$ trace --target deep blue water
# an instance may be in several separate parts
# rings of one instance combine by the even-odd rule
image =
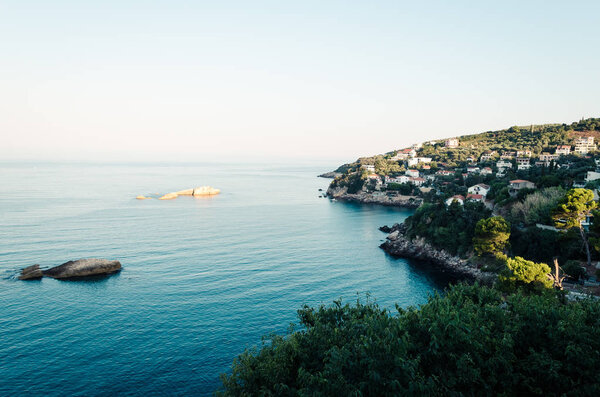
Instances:
[[[272,332],[284,333],[302,304],[330,303],[338,298],[354,302],[357,293],[369,293],[384,307],[419,305],[440,284],[405,260],[391,258],[377,247],[385,236],[377,227],[401,221],[411,213],[407,210],[341,203],[318,197],[318,188],[326,189],[329,181],[315,176],[335,165],[299,167],[252,165],[5,165],[0,166],[0,395],[168,395],[210,395],[220,384],[218,375],[228,370],[234,357],[248,347],[259,344],[261,336]],[[36,263],[46,267],[87,256],[121,260],[123,272],[103,279],[87,281],[61,281],[50,279],[25,282],[14,279],[19,268]],[[163,193],[206,184],[223,189],[220,196],[198,199],[183,196],[173,201],[135,200],[135,195],[157,192]]]

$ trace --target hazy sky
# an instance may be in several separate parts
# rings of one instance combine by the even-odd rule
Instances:
[[[314,158],[352,160],[360,155],[381,153],[419,141],[532,123],[571,122],[584,117],[600,116],[600,2],[596,1],[315,1],[83,1],[0,1],[0,159],[119,160],[309,159]]]

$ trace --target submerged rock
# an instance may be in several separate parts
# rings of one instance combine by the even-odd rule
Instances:
[[[43,271],[43,275],[46,276],[58,279],[90,276],[114,273],[121,270],[121,263],[116,260],[109,260],[103,259],[90,258],[86,259],[81,259],[74,261],[69,261],[58,266]]]
[[[22,269],[21,274],[18,278],[21,280],[28,280],[39,279],[43,277],[43,273],[41,269],[40,268],[39,264],[36,264]]]

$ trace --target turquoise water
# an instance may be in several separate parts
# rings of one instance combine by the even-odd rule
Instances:
[[[377,247],[385,236],[377,227],[401,221],[411,213],[407,210],[339,203],[318,197],[318,188],[326,189],[329,181],[315,176],[335,165],[293,167],[257,165],[56,165],[0,165],[0,363],[0,395],[113,395],[209,395],[220,385],[218,375],[228,370],[234,357],[248,347],[259,344],[262,334],[285,331],[302,304],[330,303],[333,299],[356,300],[356,294],[369,292],[380,304],[389,307],[419,304],[442,284],[404,260],[391,258]],[[15,280],[19,268],[36,263],[46,267],[86,256],[121,260],[123,272],[106,278],[84,281],[61,281],[50,279],[27,282]],[[221,188],[222,195],[206,198],[181,197],[174,201],[134,200],[135,195],[178,190],[206,184]]]

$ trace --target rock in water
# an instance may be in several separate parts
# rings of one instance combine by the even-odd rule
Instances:
[[[21,280],[26,280],[39,279],[43,277],[43,273],[39,266],[39,264],[36,264],[22,269],[21,274],[18,278]]]
[[[174,199],[178,197],[178,194],[174,192],[166,194],[159,198],[159,200],[169,200]]]
[[[215,195],[220,193],[220,189],[216,189],[211,187],[212,186],[202,186],[193,189],[193,196],[198,196]]]
[[[185,195],[190,196],[194,194],[194,189],[185,189],[187,190],[183,190],[175,192],[175,194],[180,195]]]
[[[81,259],[74,261],[69,261],[53,268],[43,271],[43,275],[57,279],[79,277],[108,274],[121,270],[121,263],[116,260],[111,260],[90,258],[88,259]]]
[[[143,195],[138,195],[136,198],[136,199],[141,200],[151,199],[153,197],[147,197]]]

